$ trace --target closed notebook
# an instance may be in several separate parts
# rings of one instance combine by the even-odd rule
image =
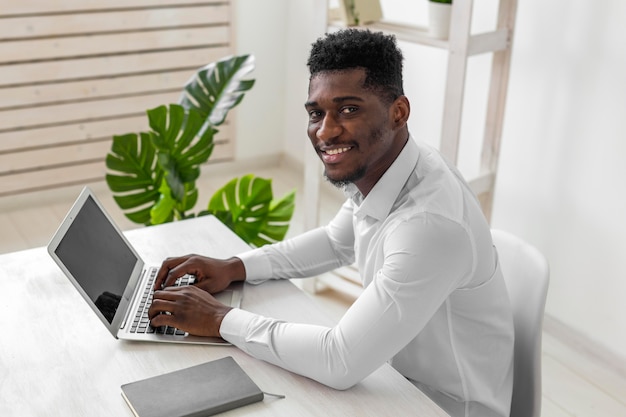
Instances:
[[[173,417],[192,416],[196,417],[212,415],[263,400],[263,393],[231,356],[221,359],[127,384],[122,385],[122,395],[136,416],[141,417]]]

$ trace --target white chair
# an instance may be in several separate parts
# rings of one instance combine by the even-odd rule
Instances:
[[[540,251],[518,237],[504,231],[493,229],[492,234],[494,244],[497,248],[502,270],[509,294],[513,309],[515,333],[514,374],[513,394],[510,417],[539,417],[541,413],[541,354],[542,326],[549,279],[549,267],[546,258]]]

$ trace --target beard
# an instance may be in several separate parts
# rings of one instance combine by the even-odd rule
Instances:
[[[341,178],[333,178],[329,177],[326,171],[324,171],[324,176],[327,181],[337,188],[344,190],[348,185],[353,183],[364,177],[366,170],[365,166],[361,166],[352,172],[345,175]]]
[[[330,178],[326,170],[324,172],[324,176],[327,181],[337,188],[344,190],[349,185],[363,178],[367,172],[368,167],[364,164],[356,168],[351,172],[345,174],[339,178]],[[372,129],[367,136],[367,141],[370,145],[382,140],[384,131],[382,126]],[[357,149],[359,148],[358,143],[352,143],[351,145]]]

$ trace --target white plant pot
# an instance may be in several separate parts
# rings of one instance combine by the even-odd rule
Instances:
[[[429,1],[429,35],[434,38],[441,39],[448,39],[450,28],[451,4],[438,3]]]

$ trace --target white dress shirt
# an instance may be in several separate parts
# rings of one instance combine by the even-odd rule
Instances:
[[[219,330],[223,338],[253,356],[338,389],[348,389],[387,362],[421,389],[451,415],[470,417],[509,416],[513,369],[513,325],[511,308],[489,229],[476,199],[458,172],[447,164],[436,150],[410,139],[402,152],[365,198],[352,186],[347,192],[350,196],[330,224],[277,244],[259,248],[240,255],[245,266],[248,282],[259,283],[269,279],[310,277],[356,261],[363,281],[364,291],[334,328],[283,322],[234,308],[225,317]]]

